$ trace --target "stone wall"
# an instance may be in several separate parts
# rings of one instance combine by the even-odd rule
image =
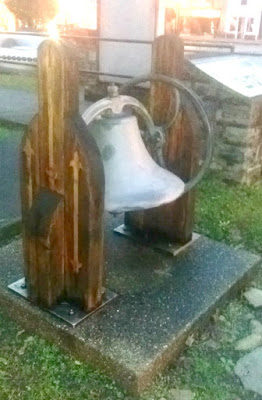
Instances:
[[[201,98],[203,102],[215,135],[214,155],[211,167],[216,170],[222,171],[225,178],[231,180],[241,183],[251,184],[262,180],[262,98],[253,99],[249,99],[234,92],[208,76],[187,61],[186,62],[186,72],[184,77],[185,83],[195,91]]]

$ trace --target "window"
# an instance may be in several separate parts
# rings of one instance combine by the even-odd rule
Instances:
[[[247,23],[246,32],[249,33],[250,33],[254,32],[254,28],[255,20],[254,18],[249,18],[247,19]]]

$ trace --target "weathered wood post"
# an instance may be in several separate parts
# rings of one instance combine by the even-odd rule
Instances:
[[[161,235],[173,243],[177,243],[186,244],[192,239],[195,209],[195,191],[192,190],[181,198],[174,202],[151,210],[125,213],[125,226],[131,230],[149,234],[153,236]],[[198,165],[198,161],[199,154],[196,131],[199,130],[199,123],[194,108],[188,103],[183,103],[183,109],[180,113],[176,121],[170,128],[168,132],[165,148],[165,161],[168,169],[176,174],[186,182],[194,175]],[[184,48],[182,40],[174,34],[157,37],[153,45],[153,51],[152,72],[164,74],[179,79],[183,76],[184,60]],[[166,122],[169,117],[167,112],[170,108],[171,96],[171,90],[165,85],[161,83],[154,83],[151,87],[149,103],[149,108],[152,116],[155,123],[160,125]]]
[[[103,292],[103,228],[104,194],[104,174],[99,152],[93,139],[88,133],[85,123],[79,115],[79,100],[78,65],[72,50],[66,43],[47,40],[41,45],[38,53],[39,111],[32,121],[23,137],[21,153],[21,193],[26,286],[32,302],[50,308],[62,300],[73,300],[87,312],[101,305]]]

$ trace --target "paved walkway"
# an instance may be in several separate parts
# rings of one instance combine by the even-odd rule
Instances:
[[[37,109],[37,98],[36,94],[30,92],[12,89],[0,89],[0,105],[1,103],[0,112],[0,119],[2,119],[13,122],[21,123],[26,125],[31,120]]]
[[[8,121],[22,124],[27,125],[36,113],[38,108],[38,102],[36,93],[20,90],[0,88],[0,119]],[[83,89],[79,92],[80,108],[80,113],[82,113],[91,103],[84,100],[84,93]]]
[[[20,145],[23,129],[16,129],[14,131],[0,137],[0,208],[0,227],[11,220],[20,216],[20,201],[19,178],[19,155]]]

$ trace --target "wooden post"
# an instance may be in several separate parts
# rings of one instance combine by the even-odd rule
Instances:
[[[170,204],[146,211],[130,212],[125,214],[125,224],[129,229],[153,236],[162,236],[174,243],[177,242],[184,244],[190,241],[192,238],[194,222],[195,204],[195,191],[193,190],[176,201]],[[199,128],[199,123],[194,110],[192,106],[181,97],[183,109],[180,113],[176,122],[168,131],[165,149],[165,161],[168,169],[180,177],[186,182],[194,175],[198,164],[198,157],[199,153],[197,135]],[[184,66],[184,48],[182,40],[174,34],[157,37],[153,45],[153,54],[152,73],[158,73],[165,74],[178,79],[182,77]],[[167,86],[160,83],[156,83],[151,86],[149,105],[151,115],[156,124],[160,125],[167,121],[170,117],[167,112],[171,99],[171,91]]]
[[[103,249],[104,175],[102,162],[96,145],[93,139],[88,133],[84,122],[78,113],[79,103],[78,65],[71,48],[64,43],[48,40],[41,45],[38,53],[39,111],[31,123],[23,138],[21,153],[21,191],[25,269],[26,282],[30,299],[34,302],[49,308],[64,299],[77,301],[85,311],[93,310],[102,303]]]

